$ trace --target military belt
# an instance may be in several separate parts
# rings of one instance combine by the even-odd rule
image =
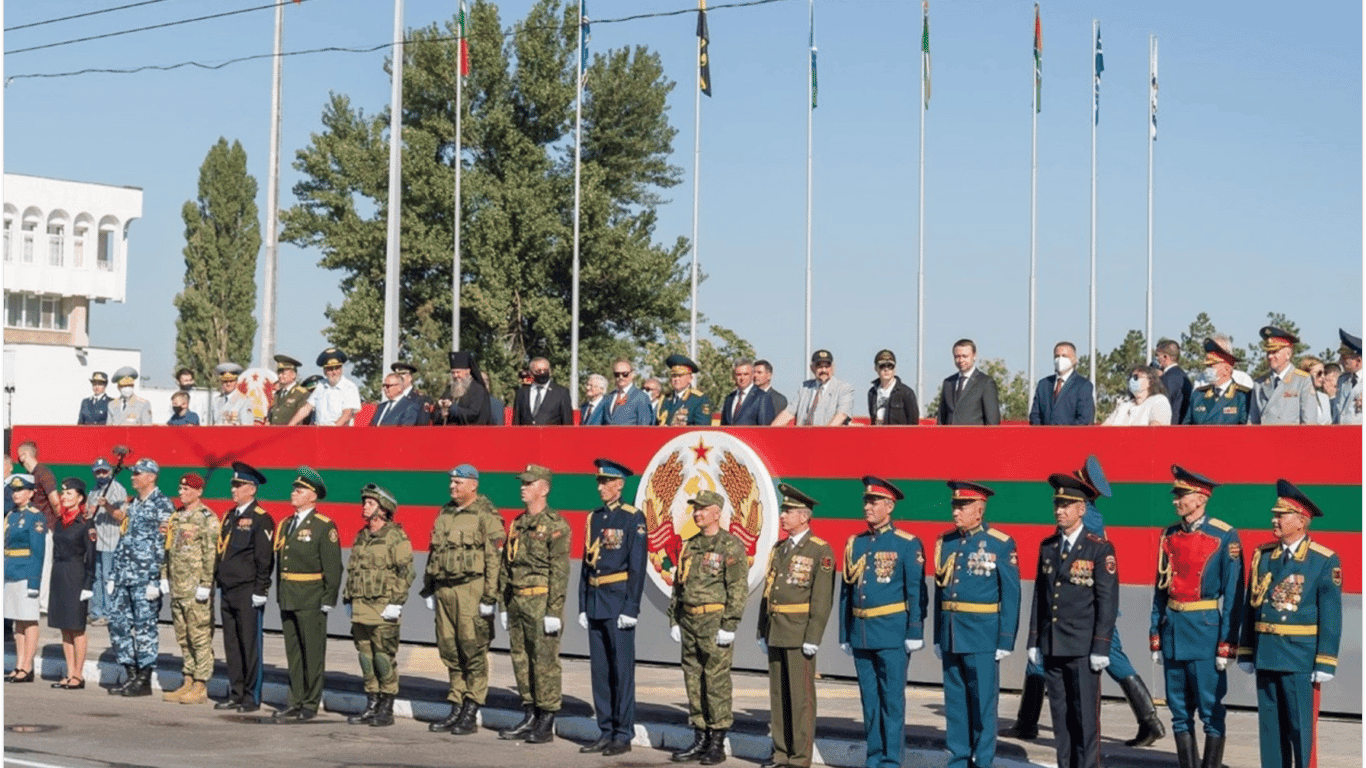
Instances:
[[[628,580],[629,576],[629,571],[620,572],[601,576],[590,576],[588,580],[591,587],[596,587],[603,586]]]
[[[285,573],[281,574],[281,579],[288,581],[320,581],[323,577],[323,573]]]
[[[683,610],[690,615],[700,615],[723,611],[726,606],[721,603],[711,603],[695,606],[683,606]]]
[[[1255,631],[1259,633],[1289,636],[1312,636],[1318,634],[1318,625],[1310,625],[1279,624],[1266,622],[1255,622]]]
[[[798,604],[769,605],[769,612],[775,614],[787,614],[808,613],[810,609],[810,602]]]
[[[533,596],[537,595],[548,594],[549,589],[548,586],[531,586],[533,587],[514,588],[512,593],[516,596]]]
[[[1167,602],[1167,608],[1172,611],[1181,612],[1215,610],[1218,608],[1218,601],[1213,599],[1207,600],[1185,601],[1181,601],[1169,599]]]
[[[4,552],[5,556],[12,557],[28,557],[31,553],[31,549],[5,549]]]
[[[907,611],[907,605],[904,601],[903,602],[870,608],[854,608],[852,612],[855,617],[864,619],[873,618],[890,615]]]
[[[999,604],[995,603],[978,603],[954,601],[943,601],[942,606],[942,611],[969,613],[984,614],[999,613]]]

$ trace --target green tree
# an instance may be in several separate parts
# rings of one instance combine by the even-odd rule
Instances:
[[[1218,331],[1206,312],[1200,312],[1188,327],[1187,331],[1180,334],[1181,354],[1181,365],[1188,370],[1202,365],[1205,354],[1203,344],[1205,338],[1213,337]]]
[[[186,202],[182,209],[186,244],[183,250],[185,265],[184,290],[173,299],[178,310],[176,350],[177,366],[189,367],[200,381],[208,380],[214,367],[225,360],[249,366],[257,324],[253,314],[256,297],[255,270],[261,239],[256,203],[257,181],[247,173],[247,156],[240,142],[220,138],[208,153],[199,171],[197,199]]]
[[[1024,373],[1020,372],[1012,373],[1003,359],[978,359],[977,367],[997,382],[1002,421],[1027,421],[1031,401],[1031,389]],[[937,418],[942,391],[937,382],[930,383],[937,390],[935,396],[924,409],[924,417],[929,418]]]
[[[454,93],[458,59],[454,20],[410,32],[404,55],[401,351],[422,368],[422,383],[431,393],[444,389],[452,307],[453,163],[462,162],[460,313],[461,347],[473,351],[500,397],[515,391],[515,374],[533,356],[544,356],[562,373],[570,364],[573,206],[573,116],[578,25],[577,4],[539,0],[521,22],[504,31],[496,5],[480,0],[471,9],[468,26],[471,72],[463,89],[461,146],[456,146]],[[668,123],[665,99],[672,88],[657,54],[640,47],[597,54],[589,68],[583,110],[580,312],[580,360],[584,371],[604,368],[616,355],[636,359],[644,348],[684,329],[689,288],[682,259],[689,245],[681,236],[667,246],[654,242],[660,193],[678,183],[682,172],[668,163],[675,131]],[[322,250],[321,266],[342,272],[343,304],[327,309],[329,340],[349,352],[361,380],[373,388],[381,371],[388,154],[387,109],[371,117],[336,93],[322,114],[324,128],[294,160],[305,179],[294,188],[300,203],[284,213],[284,240]]]
[[[1258,340],[1249,344],[1246,348],[1246,363],[1249,367],[1247,372],[1256,380],[1270,372],[1259,335]],[[1282,313],[1274,312],[1267,312],[1267,325],[1289,332],[1297,337],[1301,336],[1298,325]],[[1302,340],[1294,344],[1291,361],[1292,366],[1311,347]]]

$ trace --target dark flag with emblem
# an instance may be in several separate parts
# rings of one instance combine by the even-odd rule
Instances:
[[[709,35],[707,23],[705,0],[699,0],[699,9],[696,32],[699,42],[699,86],[701,93],[710,97],[712,94],[708,51]]]

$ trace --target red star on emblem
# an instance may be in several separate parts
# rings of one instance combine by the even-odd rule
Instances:
[[[705,462],[707,459],[707,454],[713,448],[710,446],[706,446],[701,437],[699,437],[699,442],[694,448],[690,449],[695,453],[697,462]]]

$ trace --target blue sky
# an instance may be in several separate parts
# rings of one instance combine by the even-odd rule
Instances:
[[[1254,338],[1268,311],[1282,311],[1298,322],[1314,351],[1335,344],[1339,325],[1359,332],[1362,322],[1362,17],[1359,3],[1330,3],[1304,14],[1279,3],[1158,1],[1145,3],[1044,3],[1043,111],[1039,116],[1037,377],[1047,372],[1053,342],[1066,337],[1087,352],[1092,18],[1101,20],[1106,61],[1099,124],[1098,347],[1107,351],[1144,324],[1148,34],[1160,37],[1160,134],[1156,145],[1155,334],[1176,335],[1202,310],[1241,346]],[[872,379],[872,356],[883,346],[897,351],[902,377],[914,386],[920,3],[905,0],[816,0],[820,103],[815,115],[814,344],[834,351],[839,376],[859,383]],[[183,285],[181,205],[194,196],[198,167],[218,136],[243,141],[264,209],[270,101],[270,61],[263,59],[222,68],[13,80],[4,90],[5,171],[143,187],[145,215],[131,227],[128,303],[93,309],[92,344],[142,349],[146,375],[165,385],[174,365],[174,296]],[[962,335],[976,338],[982,357],[1000,357],[1022,372],[1027,364],[1032,3],[1024,0],[939,0],[930,7],[934,82],[926,129],[926,403],[951,367],[950,344]],[[699,306],[709,321],[736,330],[775,364],[777,387],[790,393],[805,373],[803,330],[808,5],[803,0],[710,12],[713,99],[703,98],[699,252],[705,273]],[[4,57],[4,76],[225,59],[271,52],[273,12],[260,12]],[[387,106],[390,88],[381,52],[301,55],[285,59],[281,202],[288,208],[298,176],[288,163],[316,130],[329,91],[344,93],[371,115]],[[688,15],[592,26],[593,50],[640,44],[658,51],[678,85],[669,101],[683,183],[669,191],[657,233],[664,243],[691,232],[695,17]],[[278,349],[308,362],[325,346],[323,309],[341,301],[337,275],[317,268],[318,253],[281,244]],[[313,0],[286,8],[285,50],[381,45],[391,37],[393,5],[377,0]],[[205,14],[205,4],[169,0],[144,7],[5,34],[5,51]],[[6,27],[120,4],[97,2],[6,3]],[[594,20],[688,7],[691,0],[589,0]],[[455,3],[407,0],[406,24],[414,28],[451,17]],[[527,0],[501,3],[505,25],[525,14]],[[264,5],[242,1],[212,10]]]

